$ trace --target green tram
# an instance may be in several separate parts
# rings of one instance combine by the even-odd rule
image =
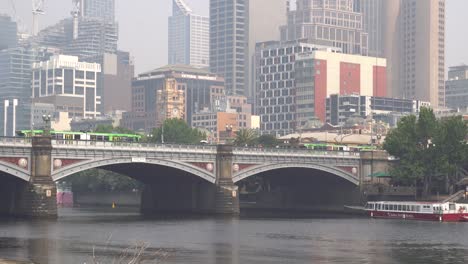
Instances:
[[[86,132],[59,131],[51,130],[50,133],[53,139],[60,140],[74,140],[93,141],[116,142],[140,142],[142,137],[141,135],[129,134],[104,133]],[[17,136],[29,138],[33,136],[38,136],[43,135],[44,131],[42,130],[22,130],[17,132]]]
[[[378,148],[376,146],[366,145],[344,145],[340,144],[322,143],[304,143],[303,145],[305,149],[324,151],[343,151],[356,152],[370,150],[374,150]]]

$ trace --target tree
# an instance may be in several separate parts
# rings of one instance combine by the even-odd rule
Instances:
[[[141,183],[127,176],[116,173],[109,171],[98,169],[92,169],[74,174],[64,180],[71,183],[73,191],[76,192],[86,192],[109,191],[131,191],[134,189],[141,189]]]
[[[206,139],[206,134],[201,132],[197,129],[189,127],[185,121],[181,119],[166,119],[163,124],[162,127],[154,129],[151,134],[149,141],[154,142],[163,143],[161,138],[164,138],[164,143],[179,144],[197,144],[201,141]],[[163,132],[163,126],[164,128],[164,135]]]
[[[393,170],[394,180],[399,183],[408,185],[412,183],[423,188],[423,196],[427,196],[434,186],[433,182],[445,179],[447,185],[453,185],[455,181],[454,176],[456,171],[467,162],[466,145],[467,128],[461,117],[456,117],[439,120],[436,119],[432,110],[428,108],[422,108],[418,118],[415,116],[408,116],[401,119],[396,129],[391,130],[387,136],[384,144],[384,148],[389,154],[399,158],[399,163]]]
[[[122,127],[115,127],[114,129],[113,125],[109,124],[103,125],[104,124],[99,124],[94,130],[94,132],[99,133],[108,133],[127,134],[138,134],[133,131],[129,129]]]
[[[256,143],[264,147],[268,147],[273,148],[271,147],[276,147],[279,143],[278,139],[273,135],[268,134],[266,135],[262,135],[256,139]]]
[[[239,146],[250,146],[255,145],[256,141],[258,136],[256,131],[252,129],[240,129],[240,130],[236,132],[236,137],[234,141],[234,145]]]
[[[466,140],[466,136],[468,135],[468,126],[461,116],[455,116],[442,119],[439,124],[436,137],[434,139],[435,150],[439,157],[438,161],[441,171],[446,175],[444,179],[445,183],[446,191],[448,191],[449,186],[453,186],[458,180],[456,177],[458,170],[467,164],[468,160]]]

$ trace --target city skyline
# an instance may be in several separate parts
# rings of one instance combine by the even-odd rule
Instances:
[[[141,1],[141,5],[135,5],[126,1],[116,0],[116,19],[119,25],[120,35],[119,45],[120,49],[129,51],[135,60],[136,73],[147,71],[167,64],[167,45],[167,18],[171,15],[172,7],[172,1]],[[458,10],[466,10],[468,7],[468,1],[460,0],[448,0],[446,17],[447,21],[446,32],[447,45],[446,64],[446,73],[449,66],[456,66],[463,63],[468,64],[468,52],[461,53],[468,42],[468,35],[458,34],[457,29],[457,25],[463,18],[463,12]],[[61,19],[68,17],[72,7],[72,1],[56,0],[47,0],[45,4],[46,15],[40,17],[40,29],[56,23]],[[30,0],[15,0],[16,10],[16,17],[21,18],[23,26],[30,30],[32,23],[32,16],[30,10]],[[209,11],[209,0],[185,0],[197,14],[204,15],[208,15]],[[0,13],[2,13],[14,16],[10,1],[3,1],[0,5]],[[142,31],[149,32],[153,32],[153,34],[141,34]],[[134,24],[139,26],[140,30],[135,30]]]

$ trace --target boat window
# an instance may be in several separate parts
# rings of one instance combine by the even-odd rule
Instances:
[[[385,204],[384,206],[384,210],[389,210],[389,205]]]
[[[403,211],[408,211],[408,206],[407,205],[403,205]]]
[[[410,211],[415,211],[415,206],[413,205],[410,206]]]
[[[419,211],[417,212],[421,211],[421,206],[416,206],[416,211]]]
[[[449,210],[456,210],[456,208],[455,204],[449,204]]]
[[[398,211],[402,211],[402,205],[398,205],[397,208]]]

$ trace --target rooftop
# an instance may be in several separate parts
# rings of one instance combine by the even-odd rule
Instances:
[[[147,72],[142,73],[138,75],[138,78],[146,78],[163,74],[170,72],[174,73],[191,74],[197,74],[202,75],[215,76],[215,74],[210,72],[205,68],[201,68],[188,65],[167,65]]]

